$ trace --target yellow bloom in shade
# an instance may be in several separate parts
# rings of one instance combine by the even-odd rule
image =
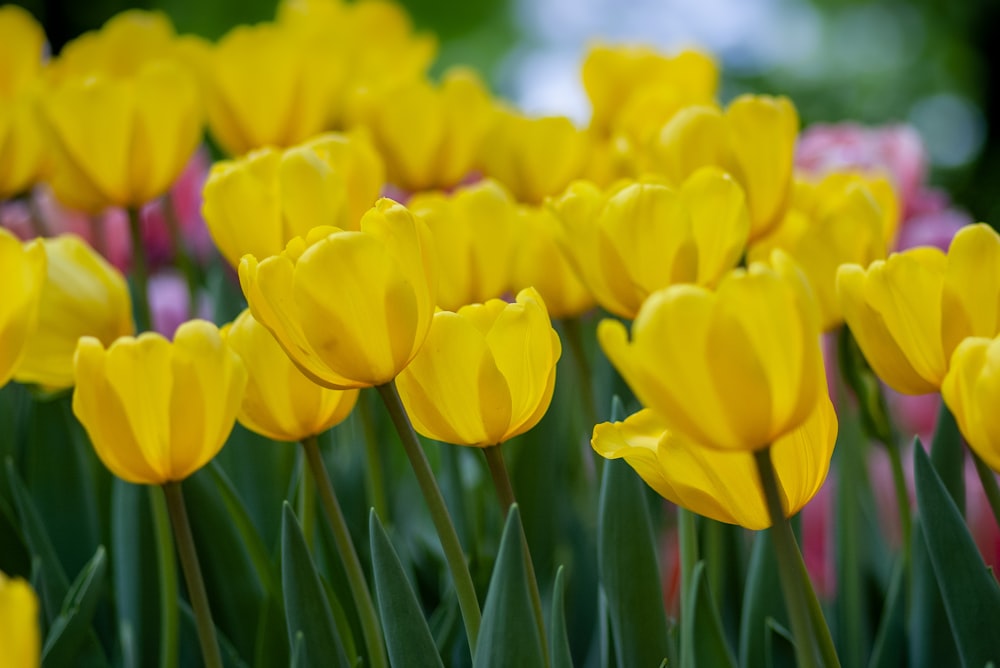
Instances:
[[[248,310],[244,310],[233,323],[222,329],[226,342],[244,361],[248,374],[248,384],[238,417],[239,422],[252,431],[278,441],[298,441],[323,432],[346,419],[357,401],[358,390],[343,391],[326,389],[314,383],[295,367],[270,333],[254,319]]]
[[[301,371],[320,385],[334,389],[349,389],[380,385],[391,381],[414,358],[427,335],[434,312],[437,282],[431,234],[424,222],[393,200],[382,199],[362,218],[360,231],[344,231],[336,228],[316,227],[305,237],[294,238],[281,254],[259,261],[252,255],[245,256],[239,266],[240,282],[254,318],[267,328]]]
[[[391,85],[370,88],[354,98],[348,116],[348,124],[367,127],[387,164],[389,181],[400,188],[412,192],[436,188],[448,188],[458,183],[472,171],[482,143],[493,122],[495,111],[489,92],[474,71],[462,68],[447,71],[438,87],[423,79],[401,81]]]
[[[145,332],[137,338],[122,337],[106,349],[98,340],[88,337],[80,339],[75,358],[75,387],[72,410],[86,430],[98,456],[111,472],[128,482],[159,485],[183,480],[201,468],[217,454],[230,434],[240,407],[247,382],[247,372],[239,356],[225,344],[217,328],[209,322],[196,320],[181,324],[172,343],[157,333]]]
[[[53,87],[42,99],[42,114],[49,131],[54,163],[51,184],[57,198],[70,207],[95,213],[108,206],[137,207],[165,193],[183,169],[201,140],[202,122],[197,86],[182,66],[161,59],[147,65],[132,78],[118,79],[104,75],[69,79]]]
[[[948,364],[954,350],[967,337],[993,337],[1000,333],[1000,236],[985,223],[964,227],[956,234],[946,255],[936,248],[915,248],[872,263],[867,270],[855,264],[841,265],[837,275],[837,290],[845,320],[866,358],[878,376],[892,388],[905,394],[922,394],[938,391],[948,370]]]
[[[799,122],[795,107],[787,98],[743,95],[737,98],[722,112],[711,106],[692,106],[678,112],[663,126],[651,149],[650,160],[653,171],[665,175],[671,184],[679,184],[697,169],[707,165],[720,167],[731,174],[745,191],[751,218],[750,240],[755,240],[770,231],[781,219],[791,192],[795,145]]]
[[[213,46],[192,49],[190,59],[199,72],[206,101],[209,127],[213,137],[229,155],[236,156],[264,146],[289,147],[331,128],[333,115],[345,75],[343,61],[333,57],[335,46],[324,40],[304,39],[300,33],[277,24],[260,24],[253,26],[237,26]]]
[[[668,429],[664,421],[653,411],[646,409],[632,415],[622,422],[600,424],[595,427],[591,443],[596,452],[608,459],[624,458],[646,483],[667,500],[709,518],[755,530],[769,528],[771,522],[753,455],[749,452],[718,450],[698,444]],[[827,475],[837,433],[837,418],[828,396],[822,396],[808,419],[799,427],[776,440],[770,449],[782,497],[782,505],[789,518],[799,512],[819,490]]]
[[[596,303],[589,290],[577,275],[565,250],[557,238],[561,234],[559,222],[548,207],[527,205],[519,208],[519,223],[515,237],[512,269],[512,290],[519,291],[527,287],[534,287],[543,298],[550,316],[557,319],[576,317],[594,308]]]
[[[752,451],[764,448],[802,425],[823,396],[819,389],[825,377],[820,347],[818,311],[806,279],[787,256],[776,250],[767,265],[758,262],[726,274],[715,292],[696,285],[678,285],[656,292],[646,300],[633,323],[630,342],[625,326],[617,320],[603,320],[598,327],[599,344],[645,407],[657,411],[673,431],[697,443],[724,450]]]
[[[495,178],[510,190],[517,200],[524,203],[540,203],[545,197],[559,194],[575,179],[580,177],[587,166],[589,157],[590,141],[586,133],[575,127],[569,119],[564,117],[529,118],[508,110],[499,110],[492,130],[486,135],[479,158],[485,175]]]
[[[41,640],[39,626],[39,605],[37,596],[29,584],[22,578],[9,578],[0,571],[0,649],[0,668],[32,668],[40,665],[40,656]]]
[[[36,326],[39,302],[46,273],[46,257],[44,247],[37,241],[24,245],[9,232],[0,227],[0,284],[3,290],[3,297],[0,301],[0,388],[9,381]]]
[[[1000,419],[995,408],[1000,404],[1000,338],[971,337],[963,341],[954,351],[948,372],[941,386],[942,397],[955,418],[967,443],[993,471],[1000,471]]]
[[[448,310],[455,310],[467,304],[478,303],[500,296],[509,289],[511,263],[517,213],[516,205],[510,195],[496,181],[484,180],[470,186],[459,189],[449,195],[437,192],[418,194],[409,201],[408,208],[426,222],[434,238],[439,270],[438,307]]]
[[[552,206],[563,229],[562,238],[577,271],[599,303],[609,311],[626,318],[634,318],[643,302],[652,292],[676,283],[694,283],[711,286],[728,270],[736,265],[743,253],[749,229],[749,219],[743,192],[733,179],[717,169],[706,168],[695,173],[677,190],[656,183],[640,182],[615,186],[607,193],[586,182],[576,182]]]
[[[121,336],[128,336],[134,333],[132,306],[127,284],[123,275],[78,237],[66,235],[42,240],[47,256],[47,273],[41,293],[37,328],[30,336],[22,358],[15,370],[14,379],[23,383],[36,383],[52,389],[71,387],[74,378],[73,361],[78,339],[83,336],[95,337],[102,345],[109,345]]]
[[[40,76],[45,48],[45,35],[41,27],[28,12],[15,5],[0,6],[0,121],[0,200],[22,192],[31,186],[43,173],[45,154],[45,143],[43,133],[37,119],[36,101],[41,85]]]
[[[870,181],[858,175],[833,173],[817,184],[797,180],[792,204],[781,222],[774,231],[750,247],[747,258],[751,261],[766,258],[774,248],[779,248],[787,252],[799,265],[808,278],[819,302],[822,328],[828,330],[842,323],[843,317],[836,291],[836,277],[839,266],[845,263],[856,263],[864,266],[887,255],[884,206],[895,207],[895,199],[890,188],[887,202],[879,202]]]
[[[425,345],[397,380],[399,394],[416,431],[429,438],[458,445],[486,447],[499,444],[531,429],[545,414],[553,394],[557,362],[561,353],[561,345],[541,298],[535,290],[528,288],[518,293],[515,304],[496,299],[463,307],[456,312],[440,311],[436,313]]]
[[[365,135],[356,133],[346,135],[328,133],[286,150],[267,148],[255,151],[237,160],[217,162],[212,168],[203,191],[203,215],[213,239],[223,255],[235,268],[247,252],[261,258],[280,253],[292,238],[305,235],[313,227],[324,225],[356,230],[361,217],[377,200],[384,181],[382,161]]]

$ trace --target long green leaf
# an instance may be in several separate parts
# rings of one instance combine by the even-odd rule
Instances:
[[[780,587],[780,581],[770,531],[761,531],[756,534],[751,554],[741,617],[739,656],[739,665],[743,668],[755,668],[759,666],[767,665],[767,644],[768,624],[771,619],[787,621],[787,614]]]
[[[391,666],[395,668],[418,668],[443,666],[419,601],[405,573],[401,562],[373,508],[370,513],[369,530],[377,601]]]
[[[486,600],[479,637],[473,664],[478,668],[504,668],[514,666],[521,668],[541,668],[547,665],[546,656],[538,630],[530,593],[527,568],[524,560],[526,552],[518,507],[514,504],[509,510]]]
[[[550,644],[550,656],[552,668],[572,668],[573,666],[567,630],[564,606],[565,588],[564,568],[560,566],[557,571],[554,583],[551,607],[549,640]]]
[[[914,466],[918,506],[924,526],[924,537],[955,641],[964,666],[983,666],[991,661],[1000,662],[1000,636],[997,632],[997,624],[1000,619],[1000,587],[984,563],[959,510],[922,447],[915,447],[914,452]]]
[[[905,663],[907,650],[905,621],[907,593],[906,589],[907,563],[901,555],[896,561],[883,609],[869,664],[869,668],[893,668]]]
[[[762,665],[768,668],[796,668],[795,648],[793,637],[789,630],[773,619],[766,619],[764,640],[765,650],[765,660]]]
[[[600,579],[607,599],[618,666],[658,666],[668,654],[667,624],[662,595],[654,538],[642,482],[625,462],[618,460],[605,461],[599,504],[598,535],[598,558]]]
[[[107,555],[103,546],[99,546],[93,557],[83,568],[69,589],[59,614],[50,626],[44,645],[42,659],[47,668],[79,665],[81,650],[91,630],[91,623],[104,585],[107,562]]]
[[[735,668],[736,662],[725,636],[717,608],[710,592],[704,561],[699,561],[695,566],[692,573],[691,594],[693,598],[692,608],[694,619],[694,630],[693,637],[683,639],[691,644],[685,650],[693,655],[693,665],[697,668]]]
[[[297,635],[302,634],[302,665],[317,668],[329,666],[347,667],[351,665],[347,658],[341,641],[337,634],[332,612],[314,563],[310,555],[300,527],[289,504],[285,503],[283,508],[282,535],[282,581],[289,645],[295,648]]]
[[[965,514],[965,476],[964,472],[965,458],[962,438],[956,420],[943,401],[941,401],[934,433],[932,438],[930,460],[948,493],[961,514]]]

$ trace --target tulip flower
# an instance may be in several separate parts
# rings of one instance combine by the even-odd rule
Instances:
[[[656,290],[678,283],[695,283],[712,287],[727,270],[737,265],[744,251],[749,229],[749,218],[742,190],[733,179],[716,169],[706,169],[696,172],[677,190],[651,182],[633,183],[605,193],[587,182],[576,182],[552,206],[563,229],[562,240],[578,274],[601,305],[611,312],[626,318],[634,318],[645,299]]]
[[[420,79],[399,81],[395,85],[371,88],[355,97],[348,115],[348,125],[367,127],[386,162],[389,182],[409,192],[455,186],[472,171],[482,143],[493,122],[495,110],[488,90],[475,73],[465,69],[453,69],[445,74],[439,87]]]
[[[564,248],[558,241],[560,230],[559,222],[548,207],[526,205],[519,208],[519,223],[516,229],[512,269],[512,288],[515,292],[528,287],[534,287],[542,298],[551,317],[557,319],[574,318],[594,308],[595,302],[589,290],[578,277]]]
[[[515,240],[516,204],[506,190],[495,181],[485,180],[460,189],[449,195],[435,192],[418,194],[408,202],[408,208],[426,222],[433,236],[439,264],[439,281],[437,305],[445,310],[455,310],[467,304],[478,303],[501,296],[510,286],[510,267]]]
[[[496,121],[483,143],[480,156],[481,167],[486,176],[493,177],[507,187],[520,203],[540,203],[545,197],[559,194],[575,179],[580,177],[585,169],[589,151],[588,136],[565,117],[545,117],[532,119],[509,110],[502,110],[497,113]]]
[[[107,348],[94,337],[83,337],[78,344],[74,364],[75,391],[73,397],[73,411],[86,430],[100,459],[117,476],[131,483],[157,485],[183,480],[205,465],[221,448],[233,427],[247,382],[247,373],[239,356],[225,345],[217,329],[211,323],[195,320],[182,325],[171,342],[158,334],[146,332],[137,338],[121,337]]]
[[[545,413],[552,398],[557,362],[561,354],[561,343],[551,324],[543,301],[534,289],[528,288],[518,293],[515,304],[496,299],[463,307],[456,312],[440,311],[436,313],[425,345],[397,380],[400,396],[416,430],[426,437],[453,444],[483,447],[497,445],[531,429]]]
[[[0,301],[0,388],[9,381],[23,354],[36,325],[39,303],[46,274],[46,257],[44,248],[38,241],[25,245],[6,230],[0,229],[0,282],[5,296]]]
[[[46,154],[43,133],[38,121],[35,106],[41,85],[40,76],[46,47],[44,30],[27,11],[15,5],[0,6],[0,71],[0,200],[16,195],[31,186],[42,173]]]
[[[260,261],[252,255],[245,256],[239,266],[240,281],[254,317],[273,334],[294,363],[313,381],[333,389],[350,389],[387,384],[413,359],[427,335],[435,307],[437,281],[433,258],[433,242],[426,224],[401,205],[384,198],[363,216],[359,232],[327,227],[314,228],[304,237],[295,237],[281,254]]]
[[[0,668],[30,668],[40,665],[41,636],[39,626],[39,604],[37,596],[29,584],[22,578],[9,578],[0,571],[0,649]]]
[[[921,394],[938,391],[947,372],[952,353],[965,338],[976,336],[992,338],[1000,332],[1000,235],[987,225],[981,223],[965,227],[955,235],[946,255],[936,248],[922,247],[890,255],[888,259],[873,262],[867,269],[851,264],[842,265],[837,274],[837,291],[846,322],[873,370],[887,385],[904,394]]]
[[[73,359],[78,340],[83,336],[93,337],[103,345],[110,345],[119,337],[132,335],[134,331],[132,304],[125,278],[96,252],[78,237],[66,235],[41,241],[47,256],[47,271],[40,298],[37,327],[29,338],[22,358],[15,370],[14,379],[23,383],[35,383],[53,389],[68,388],[74,383]]]
[[[600,345],[645,407],[656,410],[672,430],[694,442],[723,450],[757,451],[765,448],[804,423],[822,397],[820,379],[825,382],[817,307],[804,275],[786,255],[777,250],[771,257],[771,266],[753,262],[747,270],[737,269],[724,276],[715,292],[696,285],[678,285],[653,293],[643,305],[632,325],[631,342],[621,321],[602,320],[597,331]]]
[[[354,407],[358,394],[357,390],[342,391],[326,389],[309,380],[290,360],[269,332],[255,320],[248,310],[244,310],[233,323],[222,330],[226,342],[243,360],[248,373],[248,383],[238,418],[239,422],[252,431],[278,441],[301,441],[307,437],[320,434],[345,419]]]
[[[691,106],[677,113],[664,125],[654,143],[649,157],[653,171],[666,177],[671,184],[678,185],[699,168],[708,165],[721,167],[732,175],[745,191],[751,219],[750,239],[755,240],[767,234],[781,219],[791,193],[795,143],[799,120],[795,108],[787,98],[743,95],[737,98],[722,112],[711,106]]]
[[[768,528],[772,524],[751,452],[722,451],[696,443],[668,429],[663,420],[653,411],[646,409],[628,417],[624,422],[605,423],[595,426],[591,443],[596,452],[609,459],[624,458],[646,483],[667,500],[709,518],[755,530]],[[786,516],[791,517],[800,511],[820,489],[827,475],[837,433],[837,420],[830,399],[824,395],[804,424],[774,441],[771,451],[777,477],[784,495]]]
[[[42,99],[42,115],[50,134],[54,161],[51,184],[57,198],[70,207],[96,213],[107,206],[137,207],[165,193],[184,168],[201,139],[201,114],[197,88],[187,71],[178,64],[162,60],[150,63],[133,77],[120,79],[105,75],[69,79],[53,87]]]
[[[882,184],[888,186],[884,179],[871,183],[860,175],[833,173],[817,184],[797,180],[792,204],[777,229],[750,247],[748,255],[750,261],[766,258],[775,247],[786,251],[799,265],[808,278],[820,305],[821,323],[824,332],[842,324],[843,318],[836,292],[836,278],[838,267],[845,263],[856,263],[866,266],[871,262],[885,257],[887,251],[885,206],[895,211],[891,188],[888,192],[889,202],[883,206],[873,192]]]
[[[1000,418],[995,411],[1000,399],[1000,338],[969,337],[959,344],[952,355],[950,367],[941,387],[942,397],[954,416],[966,440],[975,453],[995,471],[1000,471]]]
[[[250,254],[263,258],[280,253],[292,238],[305,235],[312,228],[324,225],[347,229],[357,229],[358,221],[377,199],[384,180],[382,162],[368,140],[361,134],[344,135],[328,133],[286,150],[265,148],[234,161],[221,161],[213,166],[204,188],[203,214],[213,239],[223,255],[236,268],[244,254]]]

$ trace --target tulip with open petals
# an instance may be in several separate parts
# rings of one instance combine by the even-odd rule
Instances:
[[[210,322],[195,320],[179,326],[172,343],[157,333],[143,333],[138,338],[122,337],[106,349],[96,338],[85,337],[80,340],[75,357],[75,387],[72,410],[87,432],[98,456],[111,472],[130,483],[160,485],[185,479],[209,462],[223,446],[235,423],[247,382],[247,373],[241,358],[225,344],[217,328]]]
[[[426,342],[411,364],[398,376],[397,385],[401,399],[416,430],[427,437],[452,444],[485,447],[497,445],[531,429],[546,412],[552,397],[561,345],[541,298],[534,289],[520,291],[514,304],[497,299],[464,307],[455,312],[440,311],[436,314]]]
[[[25,245],[10,233],[0,227],[0,287],[4,295],[0,302],[0,388],[9,381],[26,348],[29,338],[36,326],[39,303],[46,273],[46,257],[44,247],[37,241]]]

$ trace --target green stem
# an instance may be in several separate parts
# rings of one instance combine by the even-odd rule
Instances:
[[[895,493],[898,508],[902,538],[902,547],[905,558],[909,559],[912,530],[912,519],[909,498],[898,441],[893,443],[886,443],[885,446],[889,454]]]
[[[172,194],[168,193],[162,200],[162,207],[165,221],[173,248],[175,264],[184,276],[187,287],[189,300],[188,309],[188,318],[196,317],[198,309],[198,280],[196,267],[184,242],[177,213]]]
[[[304,458],[300,461],[299,474],[299,486],[297,498],[297,514],[300,519],[302,530],[308,547],[311,551],[314,546],[314,542],[316,514],[316,485],[312,477],[306,470],[308,463]]]
[[[516,500],[508,471],[503,458],[501,444],[482,448],[484,453],[502,511],[502,517],[506,520],[510,507],[515,504]],[[543,647],[548,647],[547,635],[545,629],[540,594],[536,575],[522,522],[522,542],[524,546],[524,558],[526,566],[532,603],[539,632]],[[549,656],[546,654],[546,664]]]
[[[352,595],[356,603],[370,663],[375,668],[387,668],[388,662],[380,626],[371,595],[355,549],[341,508],[336,496],[319,448],[316,435],[303,439],[302,445],[342,561],[344,565]]]
[[[148,268],[142,234],[142,224],[140,210],[136,208],[128,208],[128,215],[132,249],[132,276],[134,281],[135,305],[137,328],[139,332],[151,330],[152,318],[148,298]]]
[[[583,412],[584,418],[591,429],[599,422],[596,400],[594,396],[591,367],[586,351],[581,330],[579,318],[568,318],[562,321],[567,343],[577,371],[577,384],[580,395],[580,402]],[[596,480],[600,480],[603,471],[604,459],[587,446],[590,456],[590,462],[593,466],[585,466],[586,470],[593,472]]]
[[[693,645],[696,630],[694,626],[694,593],[690,590],[693,572],[698,561],[698,548],[694,514],[686,509],[677,507],[678,535],[681,568],[680,585],[680,594],[681,651],[680,662],[681,668],[693,668],[695,664]]]
[[[456,532],[429,463],[400,400],[394,381],[376,387],[390,415],[415,474],[436,528],[449,569],[453,579],[472,654],[474,657],[481,620],[481,613],[474,585]]]
[[[369,499],[377,514],[387,525],[390,519],[384,481],[382,459],[379,448],[379,442],[371,405],[366,395],[359,397],[360,415],[364,437],[367,461],[366,472],[366,485]]]
[[[975,451],[969,448],[976,470],[996,522],[1000,525],[1000,490],[994,473]]]
[[[177,668],[179,661],[178,649],[179,648],[178,580],[167,505],[164,496],[157,487],[152,486],[148,488],[153,523],[159,570],[160,626],[160,668]]]
[[[179,481],[162,485],[164,491],[184,575],[196,622],[197,631],[206,668],[222,668],[223,664],[209,604]]]
[[[810,616],[804,587],[810,585],[799,577],[796,561],[801,559],[796,540],[786,517],[769,447],[754,452],[758,473],[772,523],[771,529],[777,558],[780,579],[795,642],[796,663],[801,668],[811,668],[820,666],[816,643],[809,620]]]

